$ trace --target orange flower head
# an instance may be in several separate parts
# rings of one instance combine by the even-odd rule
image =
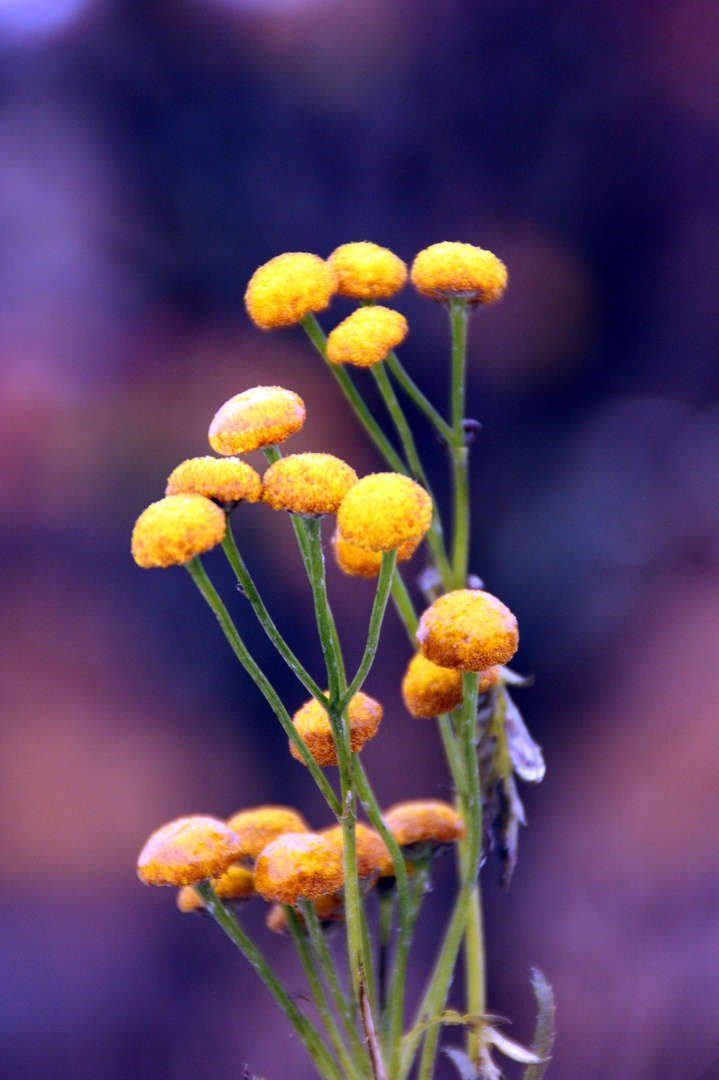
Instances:
[[[167,496],[188,493],[199,494],[223,504],[236,503],[241,501],[256,502],[262,498],[262,482],[256,471],[248,464],[233,457],[217,458],[205,456],[186,460],[175,468],[168,479],[165,493]]]
[[[411,268],[411,280],[421,294],[438,301],[446,302],[452,298],[466,298],[470,305],[485,304],[499,299],[505,290],[507,282],[507,271],[503,262],[490,252],[467,243],[443,242],[428,247],[417,255]]]
[[[465,836],[465,827],[461,818],[450,804],[439,800],[417,800],[396,804],[384,813],[384,817],[386,825],[407,858],[425,857],[437,854],[446,847]]]
[[[334,364],[349,364],[359,367],[370,367],[383,361],[391,350],[402,343],[408,332],[407,320],[398,312],[383,306],[360,307],[332,330],[327,339],[327,359]]]
[[[311,899],[330,893],[335,893],[342,887],[344,879],[341,855],[321,836],[311,833],[288,833],[279,837],[268,845],[258,857],[254,873],[255,888],[265,899],[295,906],[300,899]]]
[[[344,901],[341,893],[330,893],[315,898],[312,902],[323,930],[333,924],[344,921]],[[289,933],[289,927],[285,907],[281,904],[273,902],[268,909],[265,919],[266,925],[272,932],[285,935]],[[298,910],[296,913],[300,924],[304,927],[305,920],[302,912]]]
[[[404,286],[407,276],[407,265],[389,250],[369,242],[355,242],[342,245],[333,251],[327,261],[337,274],[339,295],[362,300],[375,300],[391,297]]]
[[[286,833],[301,833],[310,831],[305,819],[295,810],[289,807],[273,805],[265,805],[239,811],[228,820],[227,824],[238,837],[240,845],[239,861],[251,867],[255,864],[257,858],[263,849],[277,837]]]
[[[361,822],[357,822],[355,827],[358,876],[361,881],[373,881],[384,874],[388,864],[392,866],[391,857],[387,848],[380,835],[372,828]],[[335,825],[321,831],[321,835],[341,853],[343,852],[343,837],[341,825]]]
[[[234,906],[238,906],[252,898],[255,894],[252,872],[239,864],[233,864],[218,878],[212,879],[211,884],[217,896],[224,902]],[[179,890],[176,901],[179,910],[185,913],[197,911],[204,911],[204,904],[193,887],[188,885]]]
[[[381,553],[363,550],[347,542],[341,535],[337,527],[331,539],[330,544],[337,565],[345,574],[369,579],[378,577],[381,567]],[[421,542],[421,537],[401,544],[397,550],[397,563],[405,561],[412,556]]]
[[[146,884],[180,886],[197,884],[210,878],[219,877],[238,858],[239,844],[236,834],[222,822],[210,816],[192,816],[177,819],[167,824],[151,835],[139,856],[137,865],[138,875]]]
[[[461,589],[441,595],[421,616],[416,636],[419,649],[423,656],[442,667],[453,668],[468,672],[472,671],[483,672],[494,666],[507,663],[517,650],[519,637],[516,618],[502,602],[492,595],[481,590]]]
[[[402,682],[402,694],[405,705],[410,714],[416,718],[431,718],[450,711],[463,701],[463,692],[461,672],[454,668],[440,667],[417,652],[410,661]],[[500,682],[500,666],[495,666],[480,674],[479,693],[483,693]]]
[[[338,511],[337,522],[342,538],[352,545],[369,551],[380,552],[397,548],[408,542],[421,541],[431,525],[432,505],[430,497],[419,484],[404,475],[389,472],[372,474],[362,478],[349,490]]]
[[[228,400],[215,415],[209,428],[209,442],[216,452],[225,456],[244,453],[283,442],[303,426],[306,414],[304,403],[296,393],[276,386],[258,386],[245,391]]]
[[[131,548],[133,558],[139,566],[146,568],[182,565],[196,556],[213,548],[223,539],[226,527],[226,518],[223,510],[210,500],[199,494],[179,494],[165,497],[146,508],[137,520],[133,531]]]
[[[259,327],[266,330],[294,325],[299,322],[310,312],[320,312],[327,308],[333,295],[337,290],[337,276],[335,270],[318,256],[304,252],[296,253],[280,254],[257,269],[250,280],[244,298],[247,311],[252,321]]]
[[[304,453],[284,457],[273,463],[265,473],[263,501],[276,510],[285,510],[298,514],[318,516],[336,512],[348,490],[357,482],[357,474],[348,464],[333,455],[321,453]]]
[[[337,765],[337,755],[328,714],[316,699],[312,698],[295,713],[292,719],[297,730],[312,756],[319,766]],[[363,745],[376,734],[383,715],[382,705],[372,698],[360,691],[351,698],[348,708],[348,714],[351,749],[353,753],[359,752]],[[291,755],[301,762],[302,758],[291,741],[289,745]]]

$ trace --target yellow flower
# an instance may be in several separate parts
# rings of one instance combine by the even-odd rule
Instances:
[[[238,907],[255,895],[253,876],[250,870],[238,864],[233,864],[218,878],[212,879],[211,884],[216,894],[220,899],[234,907]],[[183,913],[198,911],[204,909],[204,903],[193,887],[188,885],[179,890],[176,900],[177,906]]]
[[[240,454],[283,442],[302,427],[306,415],[303,401],[296,393],[276,386],[258,386],[243,392],[228,400],[216,413],[209,430],[209,441],[214,450],[223,455]]]
[[[407,477],[397,473],[376,473],[362,478],[347,494],[338,511],[338,525],[342,538],[354,546],[376,552],[394,549],[407,542],[422,540],[430,525],[432,514],[431,499],[419,484]]]
[[[396,804],[384,813],[384,820],[398,845],[408,858],[421,857],[437,853],[446,846],[465,836],[465,827],[461,818],[450,804],[439,800],[417,800]]]
[[[318,516],[336,512],[347,491],[357,482],[357,474],[348,464],[333,455],[320,453],[304,453],[285,457],[272,464],[265,474],[263,480],[264,487],[263,501],[276,510],[286,510],[294,513]]]
[[[315,898],[312,903],[321,925],[325,927],[344,920],[344,901],[341,893],[329,893]],[[276,934],[289,934],[289,929],[286,910],[282,904],[272,903],[268,910],[264,921],[269,929]],[[304,926],[304,914],[300,911],[296,911],[297,917],[301,925]]]
[[[381,553],[363,550],[347,542],[341,535],[337,527],[330,541],[330,545],[337,565],[344,573],[350,576],[358,576],[369,579],[378,577],[381,566]],[[412,556],[421,542],[421,537],[402,543],[397,550],[397,563],[405,561]]]
[[[337,290],[337,276],[334,270],[318,256],[307,253],[284,253],[272,259],[257,269],[249,282],[245,295],[245,303],[249,316],[256,325],[265,330],[297,324],[310,312],[320,312],[327,308],[333,295]]]
[[[428,247],[416,256],[411,271],[411,280],[421,294],[439,301],[446,301],[453,297],[465,297],[471,305],[491,302],[500,298],[506,288],[507,272],[505,264],[490,252],[467,243],[442,242]]]
[[[252,467],[236,458],[217,458],[205,456],[186,460],[175,468],[168,479],[165,494],[169,496],[184,493],[195,493],[224,504],[242,501],[256,502],[262,497],[262,482],[258,474]]]
[[[225,537],[226,519],[224,512],[213,502],[200,494],[169,495],[146,508],[136,522],[132,536],[132,556],[139,566],[145,568],[181,565],[198,555],[216,546]]]
[[[178,886],[197,884],[207,879],[218,877],[238,858],[239,843],[236,834],[222,822],[210,816],[191,816],[177,819],[165,825],[151,835],[139,856],[137,866],[138,875],[146,884]]]
[[[303,817],[295,810],[289,807],[272,805],[265,805],[240,811],[228,819],[227,825],[238,836],[240,847],[238,860],[252,867],[261,851],[271,842],[279,836],[289,832],[293,833],[310,832],[309,827]]]
[[[463,701],[463,690],[461,672],[455,668],[441,667],[417,653],[410,661],[402,682],[402,696],[408,711],[416,718],[430,718],[449,712]],[[485,693],[490,687],[498,684],[500,677],[500,667],[496,666],[480,674],[479,693]]]
[[[357,822],[355,828],[358,876],[361,881],[374,880],[384,873],[388,863],[391,867],[391,856],[383,840],[375,830],[361,822]],[[341,825],[336,825],[322,830],[320,834],[341,853],[343,852],[343,834]]]
[[[516,618],[502,602],[492,595],[480,590],[463,589],[447,593],[439,597],[421,616],[416,636],[419,649],[423,656],[442,667],[454,668],[467,672],[474,671],[483,672],[495,665],[507,663],[517,650],[519,637]]]
[[[293,716],[293,723],[312,756],[319,766],[337,765],[337,755],[328,714],[324,708],[313,698],[302,706]],[[348,707],[348,717],[351,749],[353,753],[358,752],[366,742],[376,734],[383,715],[382,707],[379,702],[360,691],[352,697]],[[291,755],[301,762],[301,756],[291,741],[289,745]]]
[[[336,364],[350,364],[360,367],[369,367],[383,361],[391,350],[400,344],[407,335],[408,329],[407,321],[401,313],[382,306],[360,307],[338,325],[329,335],[327,341],[327,357],[330,362]]]
[[[387,249],[370,242],[358,242],[341,245],[328,258],[328,263],[337,273],[339,294],[361,300],[373,300],[391,297],[404,286],[407,276],[407,268],[404,262]]]
[[[255,890],[267,900],[294,905],[301,899],[313,899],[318,896],[336,892],[342,887],[344,879],[341,855],[321,836],[311,833],[293,834],[289,833],[279,837],[265,848],[258,858],[254,873]]]

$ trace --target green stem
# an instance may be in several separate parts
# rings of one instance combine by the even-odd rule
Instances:
[[[451,444],[454,436],[453,430],[420,390],[399,360],[394,352],[390,352],[386,361],[392,373],[401,387],[414,403],[425,415],[435,428],[438,434],[446,443]]]
[[[404,933],[398,936],[388,1000],[389,1030],[389,1045],[391,1049],[389,1076],[391,1080],[398,1076],[401,1064],[401,1042],[404,1023],[404,1005],[409,948],[417,918],[424,898],[431,870],[431,859],[422,859],[415,863]]]
[[[393,470],[404,474],[408,471],[400,456],[395,450],[372,415],[344,367],[331,363],[327,360],[325,335],[316,318],[312,313],[302,319],[301,324],[318,353],[323,358],[373,443],[387,463]]]
[[[415,636],[418,624],[418,620],[412,601],[401,573],[396,568],[392,583],[392,595],[395,608],[407,632],[412,648],[416,651],[417,645]]]
[[[307,538],[309,579],[312,591],[318,629],[325,659],[330,697],[330,702],[336,707],[341,701],[344,688],[334,621],[328,602],[325,577],[325,566],[321,540],[321,521],[317,518],[306,518],[300,522]]]
[[[218,898],[209,882],[204,882],[194,887],[207,910],[242,953],[257,973],[294,1028],[319,1071],[328,1080],[344,1080],[340,1070],[328,1051],[319,1033],[306,1016],[299,1011],[273,973],[264,957]]]
[[[481,1017],[486,1013],[485,962],[482,911],[480,890],[478,882],[474,887],[470,901],[464,945],[465,969],[465,995],[467,1012],[474,1016]],[[467,1052],[473,1064],[477,1063],[479,1051],[479,1036],[476,1028],[469,1028],[467,1032]]]
[[[341,709],[346,708],[353,697],[362,686],[376,656],[380,633],[393,580],[396,560],[396,550],[383,552],[376,593],[369,624],[367,640],[363,657],[357,672],[341,701]]]
[[[251,577],[237,547],[228,515],[226,534],[221,545],[244,593],[266,633],[293,672],[313,697],[326,709],[328,705],[327,698],[291,650],[278,630],[267,610]]]
[[[449,301],[449,313],[452,345],[451,352],[451,396],[453,439],[450,448],[452,465],[454,514],[453,535],[452,576],[449,588],[465,588],[468,574],[469,534],[469,499],[468,468],[469,452],[465,442],[464,422],[465,414],[467,326],[469,310],[466,299],[456,298]]]
[[[384,1018],[387,1006],[387,964],[395,901],[395,893],[394,882],[391,888],[385,888],[378,893],[379,915],[378,944],[378,966],[379,1004],[380,1016]]]
[[[307,748],[275,690],[248,651],[222,601],[208,577],[198,556],[184,565],[215,615],[233,651],[264,696],[275,713],[289,738],[297,749],[333,812],[338,816],[341,814],[341,805],[324,775]]]
[[[451,298],[448,305],[451,334],[451,414],[455,445],[464,445],[464,438],[463,424],[465,417],[466,357],[468,315],[469,311],[466,298]]]

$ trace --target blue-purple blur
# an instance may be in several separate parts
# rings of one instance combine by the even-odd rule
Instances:
[[[0,1074],[10,1080],[238,1080],[244,1068],[272,1080],[309,1080],[313,1071],[258,981],[213,924],[177,913],[172,893],[138,883],[132,864],[149,831],[175,816],[200,811],[224,816],[261,801],[296,804],[317,827],[330,820],[264,702],[238,666],[184,570],[140,571],[128,555],[131,526],[180,459],[209,452],[205,433],[222,401],[255,383],[286,385],[304,397],[309,419],[291,449],[332,451],[364,473],[381,466],[299,330],[263,334],[248,323],[241,297],[254,267],[286,249],[326,254],[344,241],[373,240],[407,259],[438,240],[464,240],[494,250],[510,268],[506,299],[472,318],[469,409],[484,425],[474,445],[472,568],[517,613],[522,636],[515,668],[538,675],[535,687],[516,696],[549,761],[546,783],[525,794],[529,818],[511,891],[501,893],[491,861],[485,870],[491,1011],[514,1018],[513,1036],[531,1039],[530,965],[539,965],[557,991],[559,1035],[551,1080],[709,1080],[719,1075],[719,868],[717,862],[719,705],[719,7],[711,0],[366,0],[280,3],[167,0],[26,1],[0,4],[0,510],[3,614],[0,659]],[[450,795],[434,725],[407,716],[397,686],[410,649],[392,613],[366,689],[385,703],[386,719],[365,757],[381,801]],[[316,673],[321,670],[309,599],[285,515],[247,506],[236,513],[237,539],[278,623]],[[401,354],[420,384],[443,404],[447,330],[442,310],[407,290],[396,299],[412,328]],[[294,710],[305,697],[261,634],[216,552],[206,558],[255,654]],[[330,569],[331,594],[351,663],[360,653],[373,588]],[[452,893],[451,858],[441,863],[410,970],[415,1000]],[[260,903],[245,916],[293,990],[303,987],[287,942],[266,932]],[[417,417],[417,433],[436,488],[444,485],[443,453]],[[324,323],[330,328],[350,307],[336,301]]]

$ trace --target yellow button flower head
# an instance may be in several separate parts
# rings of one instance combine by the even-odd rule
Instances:
[[[357,474],[348,464],[333,455],[320,453],[304,453],[285,457],[273,463],[264,475],[263,501],[277,510],[286,510],[293,513],[317,516],[336,512],[348,490],[357,482]]]
[[[423,656],[442,667],[454,668],[467,672],[473,671],[482,672],[495,665],[507,663],[517,650],[519,637],[516,618],[502,602],[492,595],[480,590],[463,589],[447,593],[437,599],[421,616],[416,636],[419,649]]]
[[[328,263],[336,272],[338,280],[338,294],[361,300],[375,300],[391,297],[404,286],[407,276],[407,265],[389,250],[369,242],[355,242],[341,245],[328,258]]]
[[[507,272],[505,265],[492,253],[467,243],[442,242],[428,247],[417,255],[411,268],[411,280],[421,294],[433,299],[445,302],[454,297],[465,297],[471,305],[491,302],[500,298],[506,288]]]
[[[384,871],[389,860],[391,866],[391,857],[385,843],[376,831],[362,822],[356,822],[356,844],[358,875],[359,879],[364,881],[377,879]],[[343,848],[343,837],[341,825],[335,825],[321,831],[321,835],[342,854]]]
[[[418,653],[410,661],[402,682],[402,694],[405,705],[410,714],[416,718],[431,718],[450,711],[463,701],[463,690],[461,672],[454,668],[440,667]],[[480,674],[479,693],[484,693],[492,686],[497,685],[500,679],[500,667],[496,666]]]
[[[280,837],[268,845],[259,856],[254,873],[255,889],[267,900],[294,905],[301,899],[313,899],[318,896],[336,892],[342,887],[344,879],[341,855],[321,836],[311,833],[289,834]]]
[[[234,907],[241,906],[255,895],[253,876],[250,870],[238,864],[234,864],[229,867],[222,876],[211,881],[212,886],[217,896],[225,902]],[[186,886],[178,891],[176,902],[178,909],[184,913],[204,910],[204,903],[192,886]]]
[[[403,852],[408,858],[425,856],[437,853],[446,846],[465,836],[465,827],[461,818],[450,804],[439,800],[417,800],[396,804],[383,814],[385,823]]]
[[[327,338],[327,359],[334,364],[349,364],[360,367],[369,367],[383,361],[391,350],[400,344],[407,335],[408,329],[407,321],[401,313],[382,306],[358,308],[332,331]]]
[[[421,541],[430,526],[432,514],[432,506],[430,498],[421,486],[406,476],[396,473],[376,473],[362,478],[347,494],[338,511],[338,525],[342,538],[354,546],[370,551],[379,552],[396,548],[408,542]]]
[[[197,494],[169,495],[146,508],[136,522],[132,536],[132,556],[138,565],[145,568],[181,565],[198,555],[216,546],[224,537],[226,526],[226,517],[222,509],[209,499]]]
[[[295,810],[289,807],[272,805],[264,805],[239,811],[228,820],[227,825],[237,835],[239,842],[239,851],[238,860],[249,866],[253,866],[261,851],[271,842],[279,836],[288,833],[310,832],[309,827],[303,817]]]
[[[207,879],[218,877],[238,858],[239,843],[236,834],[222,822],[210,816],[191,816],[177,819],[167,824],[151,835],[139,856],[137,866],[138,875],[146,884],[178,886],[197,884]]]
[[[293,723],[312,756],[319,766],[337,765],[337,757],[329,717],[325,709],[313,698],[302,706],[293,716]],[[351,698],[348,709],[351,751],[357,753],[366,742],[376,734],[383,715],[383,709],[379,702],[360,691]],[[292,756],[301,761],[301,756],[291,741],[289,745]]]
[[[345,540],[341,535],[337,527],[331,539],[330,544],[337,565],[347,576],[357,576],[369,579],[376,578],[379,574],[381,566],[381,553],[368,551],[356,547]],[[397,562],[407,561],[414,553],[421,542],[421,537],[401,544],[397,550]]]
[[[303,401],[296,393],[276,386],[258,386],[243,392],[228,400],[216,413],[209,428],[209,441],[215,451],[225,456],[244,453],[283,442],[302,427],[306,414]]]
[[[262,482],[256,471],[246,463],[234,457],[220,458],[205,456],[186,460],[175,468],[168,479],[165,495],[173,495],[187,493],[199,494],[224,504],[242,501],[256,502],[262,497]]]
[[[245,295],[245,303],[248,314],[255,324],[265,330],[294,325],[303,319],[309,312],[320,312],[327,308],[333,295],[337,290],[337,276],[333,268],[316,255],[305,253],[285,253],[274,258],[257,269],[249,282]]]
[[[333,923],[344,922],[344,901],[341,893],[329,893],[315,898],[312,903],[319,920],[323,928],[330,927]],[[286,910],[282,904],[272,903],[268,910],[264,921],[269,929],[276,934],[289,934],[289,929]],[[300,911],[296,912],[299,922],[304,926],[304,914]]]

